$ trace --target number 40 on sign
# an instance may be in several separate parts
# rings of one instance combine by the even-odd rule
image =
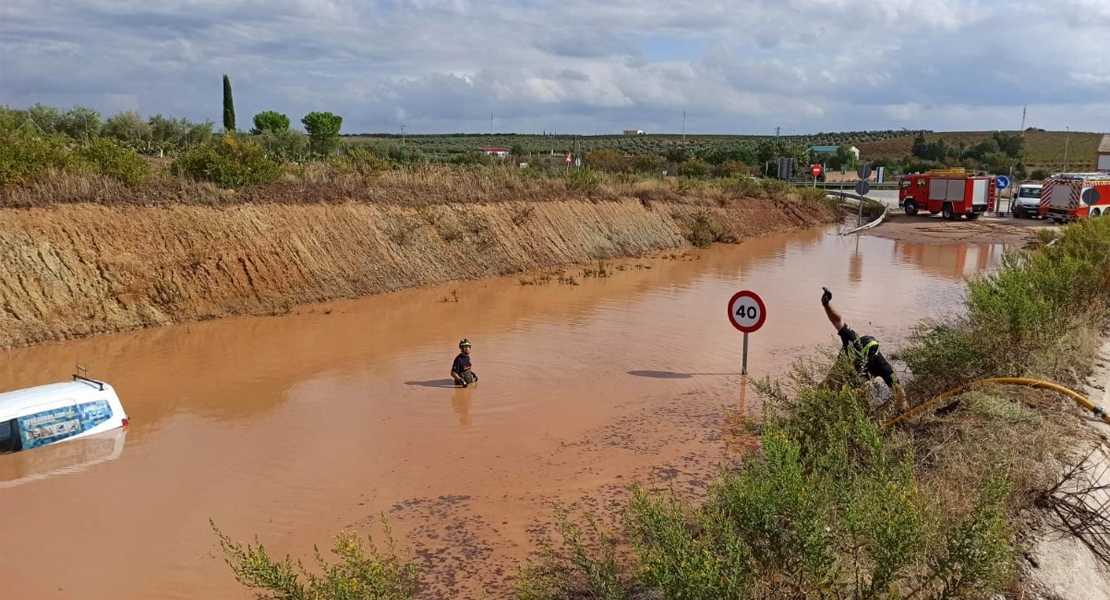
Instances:
[[[742,374],[747,374],[748,338],[748,334],[759,330],[763,325],[766,319],[766,308],[761,298],[755,292],[744,290],[732,295],[728,305],[728,314],[730,323],[738,330],[744,333],[743,351]]]

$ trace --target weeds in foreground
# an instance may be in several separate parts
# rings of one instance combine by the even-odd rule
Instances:
[[[354,533],[344,532],[336,537],[331,550],[340,559],[332,564],[326,561],[317,548],[314,553],[320,574],[308,571],[300,562],[293,563],[289,557],[279,561],[270,557],[261,543],[244,545],[234,541],[210,522],[211,526],[218,537],[222,551],[237,580],[249,589],[258,590],[256,597],[268,600],[408,600],[416,598],[419,587],[419,570],[415,563],[407,561],[397,555],[395,542],[383,517],[386,542],[385,548],[379,549],[371,536],[363,543]]]
[[[1001,589],[1012,567],[1011,531],[1005,508],[1009,488],[1005,471],[996,469],[981,479],[976,501],[963,513],[929,504],[915,476],[913,458],[905,449],[889,446],[855,394],[846,388],[809,387],[800,391],[793,404],[826,414],[820,423],[812,423],[809,418],[775,411],[762,428],[762,452],[711,484],[708,501],[699,506],[688,505],[671,494],[636,487],[626,510],[625,531],[635,560],[625,561],[619,553],[581,553],[577,538],[567,537],[561,552],[589,563],[548,560],[522,578],[520,597],[535,600],[582,598],[634,598],[647,589],[654,597],[700,599],[735,598],[764,600],[831,597],[859,599],[913,597],[933,600],[981,596]],[[585,573],[606,573],[606,585],[581,585]],[[624,578],[611,571],[626,562],[631,570]],[[614,584],[620,583],[620,595],[614,595]]]

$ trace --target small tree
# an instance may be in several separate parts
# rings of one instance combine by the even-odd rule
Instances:
[[[59,131],[74,139],[88,142],[100,135],[102,127],[102,121],[99,113],[89,108],[83,107],[76,107],[63,114],[58,125]]]
[[[119,113],[108,119],[103,128],[103,134],[114,138],[135,148],[150,140],[151,128],[147,121],[143,119],[137,111],[128,111]]]
[[[258,135],[264,132],[280,133],[288,130],[290,125],[290,119],[284,114],[273,111],[264,111],[255,115],[253,119],[254,127],[250,132],[254,135]]]
[[[311,152],[323,156],[331,153],[338,147],[339,137],[342,121],[342,117],[329,112],[310,112],[302,118],[302,122],[309,136]]]
[[[236,131],[236,123],[231,84],[228,76],[225,74],[223,77],[223,126],[225,131],[230,132]]]
[[[27,110],[27,117],[34,125],[39,130],[43,133],[48,134],[58,133],[61,122],[63,117],[61,111],[56,107],[44,105],[40,103],[37,103]]]

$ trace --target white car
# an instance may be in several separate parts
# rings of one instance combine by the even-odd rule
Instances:
[[[129,419],[114,389],[106,383],[74,374],[73,381],[51,384],[8,392],[0,394],[0,454],[21,451],[62,441],[76,439],[127,426]]]
[[[1041,198],[1041,194],[1043,187],[1041,184],[1021,184],[1017,188],[1012,199],[1011,214],[1016,218],[1027,218],[1039,216]]]

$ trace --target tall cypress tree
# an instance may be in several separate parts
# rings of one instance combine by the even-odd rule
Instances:
[[[224,130],[228,132],[232,132],[236,131],[234,106],[233,103],[232,90],[229,78],[226,74],[223,77],[223,122]]]

